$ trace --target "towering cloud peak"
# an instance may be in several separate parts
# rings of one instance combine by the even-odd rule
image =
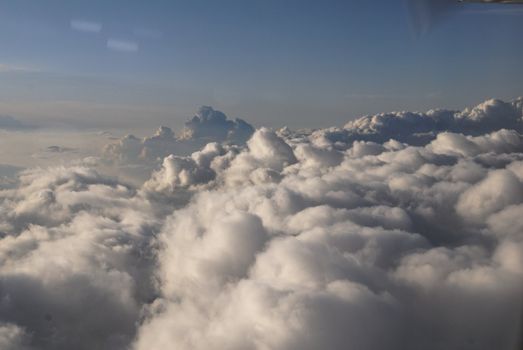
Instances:
[[[250,137],[253,133],[254,129],[251,125],[240,119],[229,120],[224,113],[215,110],[210,107],[201,107],[198,113],[186,123],[180,137],[176,138],[174,133],[170,128],[163,126],[158,129],[155,135],[139,140],[135,137],[131,135],[126,136],[116,142],[106,146],[104,152],[106,158],[110,160],[121,160],[138,162],[150,162],[161,161],[161,158],[165,157],[171,154],[182,155],[187,155],[201,148],[210,142],[215,142],[235,144],[244,144]]]
[[[219,111],[214,110],[213,107],[203,106],[192,119],[185,123],[185,128],[183,131],[182,139],[208,139],[214,141],[230,141],[236,143],[245,143],[254,131],[253,127],[241,119],[228,120],[225,114]]]
[[[210,107],[201,107],[198,113],[186,123],[180,137],[175,137],[175,133],[169,128],[164,126],[160,127],[153,136],[139,139],[132,135],[126,136],[105,146],[103,152],[103,157],[106,162],[112,163],[120,167],[126,167],[126,174],[138,182],[144,182],[150,175],[152,170],[161,164],[164,158],[170,155],[177,156],[186,156],[201,149],[208,143],[215,142],[231,145],[243,145],[254,134],[254,128],[249,124],[241,119],[229,120],[224,113],[215,110]]]
[[[174,132],[170,128],[163,126],[162,126],[158,128],[153,138],[164,139],[170,140],[175,138],[175,136]]]

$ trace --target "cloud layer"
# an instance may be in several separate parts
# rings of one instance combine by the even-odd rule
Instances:
[[[0,233],[0,342],[2,349],[20,349],[22,345],[37,349],[124,349],[133,337],[142,304],[152,296],[149,243],[154,225],[154,218],[146,202],[137,200],[134,190],[125,187],[86,168],[57,168],[47,170],[37,169],[24,172],[16,189],[0,191],[2,199]]]
[[[180,156],[186,156],[201,149],[208,143],[217,142],[226,145],[243,145],[250,138],[254,131],[253,127],[241,119],[230,120],[221,112],[205,106],[200,108],[196,115],[187,121],[179,137],[170,128],[163,126],[159,128],[153,136],[140,139],[131,134],[105,146],[103,152],[103,159],[107,162],[124,168],[128,171],[136,172],[135,176],[143,182],[149,177],[152,169],[161,164],[164,158],[172,154]]]
[[[454,111],[441,109],[429,111],[425,113],[409,112],[395,112],[363,117],[350,122],[343,128],[333,128],[316,132],[316,138],[327,138],[331,141],[351,145],[353,141],[370,141],[382,143],[392,139],[414,145],[424,145],[432,140],[440,133],[445,131],[475,136],[503,129],[509,129],[523,132],[523,97],[510,102],[504,102],[500,100],[489,100],[473,108],[462,111]]]
[[[16,188],[0,192],[0,347],[8,349],[284,349],[518,349],[521,343],[523,279],[523,138],[521,131],[521,99],[510,103],[492,100],[464,112],[399,113],[365,117],[342,128],[297,133],[287,130],[257,129],[245,144],[228,142],[241,123],[230,124],[221,116],[209,118],[205,111],[188,124],[187,133],[178,139],[167,129],[161,129],[152,145],[167,140],[217,139],[191,155],[166,155],[161,166],[142,187],[136,190],[84,167],[35,169],[23,173]],[[148,143],[137,139],[135,154],[142,154]],[[200,125],[215,122],[229,127],[217,130]]]

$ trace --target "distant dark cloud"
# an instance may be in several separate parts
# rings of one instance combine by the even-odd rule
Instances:
[[[0,176],[6,176],[11,177],[16,175],[19,171],[23,169],[23,168],[20,167],[7,164],[0,164]]]
[[[7,164],[0,164],[0,190],[3,189],[12,187],[16,185],[16,180],[17,174],[24,168]]]
[[[243,143],[247,141],[254,131],[253,127],[242,119],[228,120],[225,114],[210,107],[205,106],[200,108],[200,109],[196,115],[186,123],[181,138],[186,140],[195,139],[206,139],[212,141],[228,141],[238,143]]]
[[[36,127],[30,124],[26,123],[25,123],[11,116],[7,115],[0,115],[0,129],[9,130],[28,130],[33,129]]]
[[[47,152],[54,153],[58,153],[71,152],[75,151],[75,149],[66,147],[64,147],[53,145],[54,146],[49,146],[44,150]]]
[[[74,148],[62,146],[52,145],[40,150],[36,152],[31,155],[33,159],[51,159],[56,158],[63,159],[64,156],[78,153],[78,150]]]

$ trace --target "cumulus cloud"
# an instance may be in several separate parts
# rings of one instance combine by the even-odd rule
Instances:
[[[162,167],[159,171],[154,172],[149,180],[144,184],[143,190],[153,193],[159,193],[166,192],[173,195],[177,191],[191,189],[198,191],[200,185],[206,185],[215,179],[218,172],[228,165],[229,160],[233,158],[238,152],[238,148],[227,146],[223,146],[217,143],[209,143],[200,151],[195,152],[189,157],[170,155],[163,160]]]
[[[235,143],[245,143],[250,137],[254,131],[253,127],[242,119],[228,120],[225,114],[210,107],[206,106],[200,108],[197,114],[185,124],[185,128],[182,134],[182,139],[190,140],[191,139],[205,139],[213,141],[227,141]]]
[[[463,133],[448,127],[427,131],[415,125],[425,125],[428,114],[412,118],[408,125],[433,135],[411,145],[401,138],[409,131],[397,132],[399,141],[389,136],[400,127],[371,123],[373,131],[357,132],[339,129],[336,138],[333,129],[297,133],[287,130],[257,129],[245,144],[228,142],[230,134],[201,127],[205,112],[193,122],[184,137],[177,138],[167,129],[161,129],[154,141],[126,139],[138,159],[147,145],[155,150],[160,142],[223,138],[187,155],[166,155],[161,166],[141,188],[134,189],[84,167],[37,169],[22,172],[16,188],[0,191],[0,344],[9,349],[168,349],[455,349],[519,349],[521,342],[523,299],[523,139],[519,129],[506,124],[512,117],[503,116],[494,128],[489,113],[500,113],[497,104],[508,114],[518,103],[489,102],[473,110],[453,114],[452,126],[462,117],[484,131]]]
[[[185,127],[178,138],[172,129],[164,126],[160,127],[153,136],[141,139],[132,135],[128,135],[105,146],[103,152],[104,160],[124,167],[131,168],[131,171],[141,170],[137,177],[143,182],[150,176],[151,170],[162,163],[164,158],[170,155],[177,156],[186,156],[201,149],[208,143],[217,142],[225,146],[232,145],[243,145],[254,132],[254,128],[246,122],[240,119],[230,120],[221,112],[208,107],[201,107],[195,116],[185,123]]]
[[[200,149],[208,143],[215,142],[230,144],[244,144],[254,132],[254,128],[246,122],[240,119],[230,120],[220,111],[216,111],[210,107],[202,107],[194,117],[186,122],[180,137],[176,137],[174,131],[164,126],[160,127],[153,136],[140,139],[132,135],[128,135],[105,147],[104,152],[106,159],[120,161],[124,163],[137,162],[152,162],[157,161],[171,154],[184,156]]]
[[[135,191],[85,168],[73,168],[35,169],[22,173],[17,189],[0,191],[2,202],[0,213],[0,325],[0,344],[6,343],[8,349],[25,349],[25,344],[36,349],[124,349],[133,337],[141,306],[153,294],[148,247],[154,225],[154,218],[146,202],[138,200]]]
[[[392,139],[414,145],[424,145],[433,140],[440,132],[449,132],[477,136],[503,129],[515,130],[519,133],[523,132],[523,97],[510,102],[505,102],[495,99],[486,101],[473,108],[460,111],[453,111],[440,109],[429,111],[425,113],[403,112],[384,113],[376,115],[363,117],[347,123],[343,128],[334,128],[318,131],[313,135],[317,143],[325,142],[343,146],[357,140],[362,141],[370,141],[382,143]]]
[[[516,216],[523,201],[520,159],[523,139],[516,129],[495,131],[473,136],[435,130],[433,141],[420,147],[396,142],[356,141],[337,148],[336,142],[316,143],[317,131],[307,138],[286,137],[287,131],[277,133],[261,128],[223,170],[199,181],[207,184],[206,190],[197,192],[191,203],[168,218],[159,238],[164,248],[159,255],[160,298],[148,307],[147,318],[138,333],[135,349],[163,348],[175,345],[183,349],[203,349],[211,347],[227,349],[427,349],[489,348],[514,349],[518,346],[522,311],[522,267],[521,233]],[[478,108],[462,114],[469,119],[485,120]],[[485,155],[504,160],[495,164],[484,164]],[[191,174],[197,174],[196,163],[191,163]]]

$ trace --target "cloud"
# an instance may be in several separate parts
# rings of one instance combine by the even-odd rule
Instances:
[[[133,336],[143,302],[151,298],[150,257],[147,252],[155,219],[145,201],[140,201],[132,190],[85,168],[78,167],[28,170],[22,174],[17,188],[0,192],[2,199],[0,253],[0,321],[8,325],[8,341],[15,344],[27,338],[27,343],[38,349],[68,349],[73,348],[124,349]]]
[[[16,182],[17,174],[24,169],[20,167],[7,164],[0,164],[0,189],[7,188],[12,187],[10,186],[15,186]]]
[[[23,122],[11,116],[7,115],[0,115],[0,129],[9,130],[27,130],[34,129],[34,126],[31,125]]]
[[[261,129],[256,132],[243,151],[227,158],[226,167],[209,177],[197,177],[200,188],[191,202],[168,218],[159,238],[163,247],[159,256],[160,298],[149,306],[147,319],[140,329],[135,344],[136,349],[153,349],[174,346],[184,349],[205,349],[211,347],[223,349],[379,349],[458,348],[466,344],[479,349],[501,348],[510,349],[517,345],[522,311],[521,280],[523,269],[520,230],[508,229],[505,219],[518,226],[516,216],[523,200],[520,164],[522,136],[515,130],[501,130],[475,136],[435,131],[435,140],[423,146],[411,146],[394,141],[382,143],[355,141],[340,151],[331,143],[315,145],[317,132],[306,138]],[[479,112],[490,108],[481,108],[460,115],[483,122],[491,116]],[[484,163],[481,157],[488,155],[505,160],[498,170]],[[193,162],[188,168],[191,175],[208,168]],[[156,175],[168,173],[164,168]]]
[[[64,147],[53,145],[54,146],[49,146],[44,150],[47,152],[54,153],[58,153],[71,152],[75,151],[74,149],[66,147]]]
[[[208,122],[235,131],[226,118],[199,116],[178,139],[170,129],[163,128],[154,136],[143,140],[131,137],[120,140],[127,147],[111,154],[139,157],[145,148],[162,149],[188,141],[216,140],[189,154],[168,155],[141,188],[133,188],[84,166],[33,169],[22,172],[15,188],[0,191],[0,344],[15,349],[254,349],[517,349],[520,345],[523,304],[523,214],[523,137],[518,128],[509,128],[520,100],[510,103],[488,102],[475,109],[447,114],[408,114],[407,123],[398,115],[359,122],[334,134],[333,129],[298,132],[260,128],[244,143],[231,143],[229,131],[205,128]],[[392,133],[404,137],[396,122],[416,130],[426,130],[427,118],[432,119],[432,137],[413,144],[388,139]],[[479,127],[468,136],[454,130],[465,130],[462,122]],[[442,119],[449,123],[438,128]]]
[[[221,112],[208,107],[202,107],[193,118],[186,122],[180,136],[177,138],[173,130],[164,126],[160,127],[153,136],[140,139],[132,135],[128,135],[105,146],[103,152],[103,158],[107,161],[122,166],[138,166],[143,170],[139,177],[143,180],[147,179],[154,168],[162,162],[164,158],[170,155],[185,156],[203,148],[206,144],[214,142],[222,143],[225,145],[243,145],[254,132],[254,128],[246,122],[240,119],[230,120]]]
[[[102,31],[103,27],[102,23],[91,21],[82,20],[76,19],[74,19],[70,21],[70,23],[71,29],[82,32],[89,33],[99,33]]]
[[[17,326],[12,324],[0,324],[0,348],[7,350],[30,350],[30,347],[27,345],[28,341],[28,337],[24,330]]]
[[[523,195],[523,187],[521,182],[511,171],[503,170],[497,170],[489,173],[486,179],[464,192],[460,197],[456,205],[456,209],[459,214],[469,220],[482,222],[485,216],[489,216],[513,204],[518,204],[522,201]]]
[[[313,134],[316,144],[326,143],[341,147],[351,145],[353,141],[369,141],[382,143],[392,139],[413,145],[424,145],[435,139],[440,132],[449,132],[477,136],[503,129],[515,130],[519,133],[523,132],[523,97],[510,102],[505,102],[493,99],[486,101],[471,109],[466,109],[462,111],[453,111],[441,109],[432,110],[425,113],[411,112],[394,112],[362,117],[348,123],[342,128],[333,128],[320,130]]]
[[[153,173],[150,179],[143,186],[145,190],[149,192],[166,193],[173,194],[178,191],[182,190],[191,189],[198,190],[198,185],[205,185],[212,181],[216,178],[217,173],[227,166],[229,162],[238,152],[237,148],[228,146],[223,146],[217,143],[209,143],[202,150],[194,153],[189,157],[176,156],[172,155],[166,157],[163,161],[161,169]]]
[[[64,155],[67,154],[74,154],[78,153],[78,149],[63,146],[51,145],[53,146],[48,146],[31,155],[32,158],[37,159],[49,159],[58,158],[63,159]]]
[[[203,139],[225,141],[229,141],[239,143],[245,143],[250,137],[254,130],[252,126],[241,119],[229,120],[225,114],[212,108],[204,105],[193,118],[186,122],[181,138],[186,140],[195,139]]]

